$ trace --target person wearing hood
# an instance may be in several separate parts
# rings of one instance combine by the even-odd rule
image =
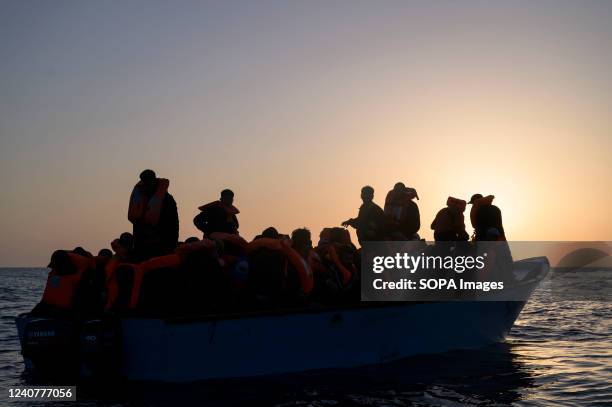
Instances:
[[[172,195],[168,193],[169,180],[157,177],[153,170],[147,169],[140,174],[140,180],[134,187],[130,199],[128,214],[129,221],[133,224],[134,250],[136,257],[140,260],[145,260],[154,257],[172,253],[177,246],[179,231],[179,221],[176,203]]]
[[[238,231],[239,225],[237,217],[239,210],[233,205],[234,195],[233,191],[225,188],[221,193],[220,199],[199,207],[200,212],[193,220],[194,224],[199,230],[203,232],[204,237],[209,237],[212,233],[219,232],[239,235]]]

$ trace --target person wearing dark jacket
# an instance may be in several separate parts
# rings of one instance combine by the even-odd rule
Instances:
[[[366,241],[372,241],[383,240],[385,232],[386,218],[383,209],[373,202],[374,194],[374,189],[370,186],[364,186],[361,190],[361,198],[363,203],[359,209],[358,216],[347,220],[342,223],[343,227],[353,226],[356,230],[359,243],[361,244]]]
[[[179,231],[179,221],[177,207],[175,200],[168,192],[169,183],[167,179],[157,178],[155,172],[149,169],[143,171],[140,175],[140,181],[134,187],[130,200],[128,215],[129,221],[133,224],[134,252],[136,258],[141,261],[154,257],[172,253],[177,246]]]
[[[208,237],[215,232],[220,232],[232,234],[238,234],[239,223],[236,215],[240,212],[233,204],[234,194],[230,189],[226,189],[221,192],[220,200],[211,202],[198,208],[201,212],[193,219],[194,224],[199,230],[203,232],[204,237]]]
[[[418,239],[418,232],[420,229],[420,214],[418,206],[412,199],[419,199],[416,189],[407,187],[401,182],[397,182],[391,191],[389,191],[385,199],[384,212],[387,217],[389,224],[389,233],[392,240],[409,240]]]

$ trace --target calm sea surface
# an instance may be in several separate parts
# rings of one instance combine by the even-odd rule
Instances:
[[[474,351],[462,351],[433,356],[416,357],[384,366],[320,374],[291,375],[280,378],[231,381],[185,386],[127,386],[121,389],[78,389],[79,402],[53,403],[51,405],[120,406],[228,405],[325,406],[343,405],[424,406],[452,406],[525,405],[548,406],[553,405],[612,406],[612,302],[563,300],[551,294],[551,284],[548,279],[538,289],[523,311],[505,343]],[[11,402],[5,398],[7,386],[27,385],[13,318],[20,313],[29,311],[40,297],[46,277],[47,269],[0,269],[0,405],[19,406],[45,404],[41,403]],[[607,274],[601,278],[609,281]]]

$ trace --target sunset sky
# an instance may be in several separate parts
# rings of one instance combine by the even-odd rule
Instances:
[[[423,237],[432,238],[430,223],[449,195],[468,200],[472,193],[495,194],[509,240],[612,240],[612,1],[413,2],[331,1],[277,2],[1,1],[0,6],[0,231],[0,266],[44,266],[53,250],[81,245],[95,253],[130,226],[126,216],[129,195],[141,169],[150,168],[171,181],[170,190],[179,205],[180,237],[201,236],[191,222],[199,205],[218,198],[221,188],[235,190],[242,235],[249,239],[271,224],[284,233],[306,225],[316,237],[323,226],[334,226],[358,213],[360,188],[368,183],[376,189],[375,201],[382,206],[386,192],[399,180],[418,190]]]

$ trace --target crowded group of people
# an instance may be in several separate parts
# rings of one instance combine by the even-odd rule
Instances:
[[[111,243],[111,248],[101,249],[96,256],[81,247],[70,250],[57,250],[51,255],[50,271],[41,302],[33,309],[32,314],[84,316],[111,314],[126,315],[171,315],[207,312],[228,312],[280,307],[357,302],[360,297],[359,277],[360,251],[352,242],[347,227],[355,228],[359,242],[421,240],[418,233],[421,227],[417,190],[398,183],[387,193],[383,209],[374,202],[374,189],[368,185],[361,189],[362,204],[356,217],[342,222],[342,226],[322,229],[315,246],[310,230],[304,228],[296,229],[288,236],[269,226],[250,242],[239,235],[238,209],[234,205],[234,194],[229,188],[222,191],[219,199],[199,207],[199,213],[192,221],[203,237],[190,237],[183,242],[179,242],[179,221],[176,202],[169,192],[169,182],[147,169],[142,172],[129,200],[128,217],[133,226],[132,232],[123,233]],[[451,242],[466,242],[471,239],[465,227],[464,214],[467,204],[471,205],[470,220],[474,230],[471,240],[505,240],[500,210],[492,202],[495,197],[474,194],[469,201],[449,197],[444,208],[438,212],[431,226],[436,241]]]

